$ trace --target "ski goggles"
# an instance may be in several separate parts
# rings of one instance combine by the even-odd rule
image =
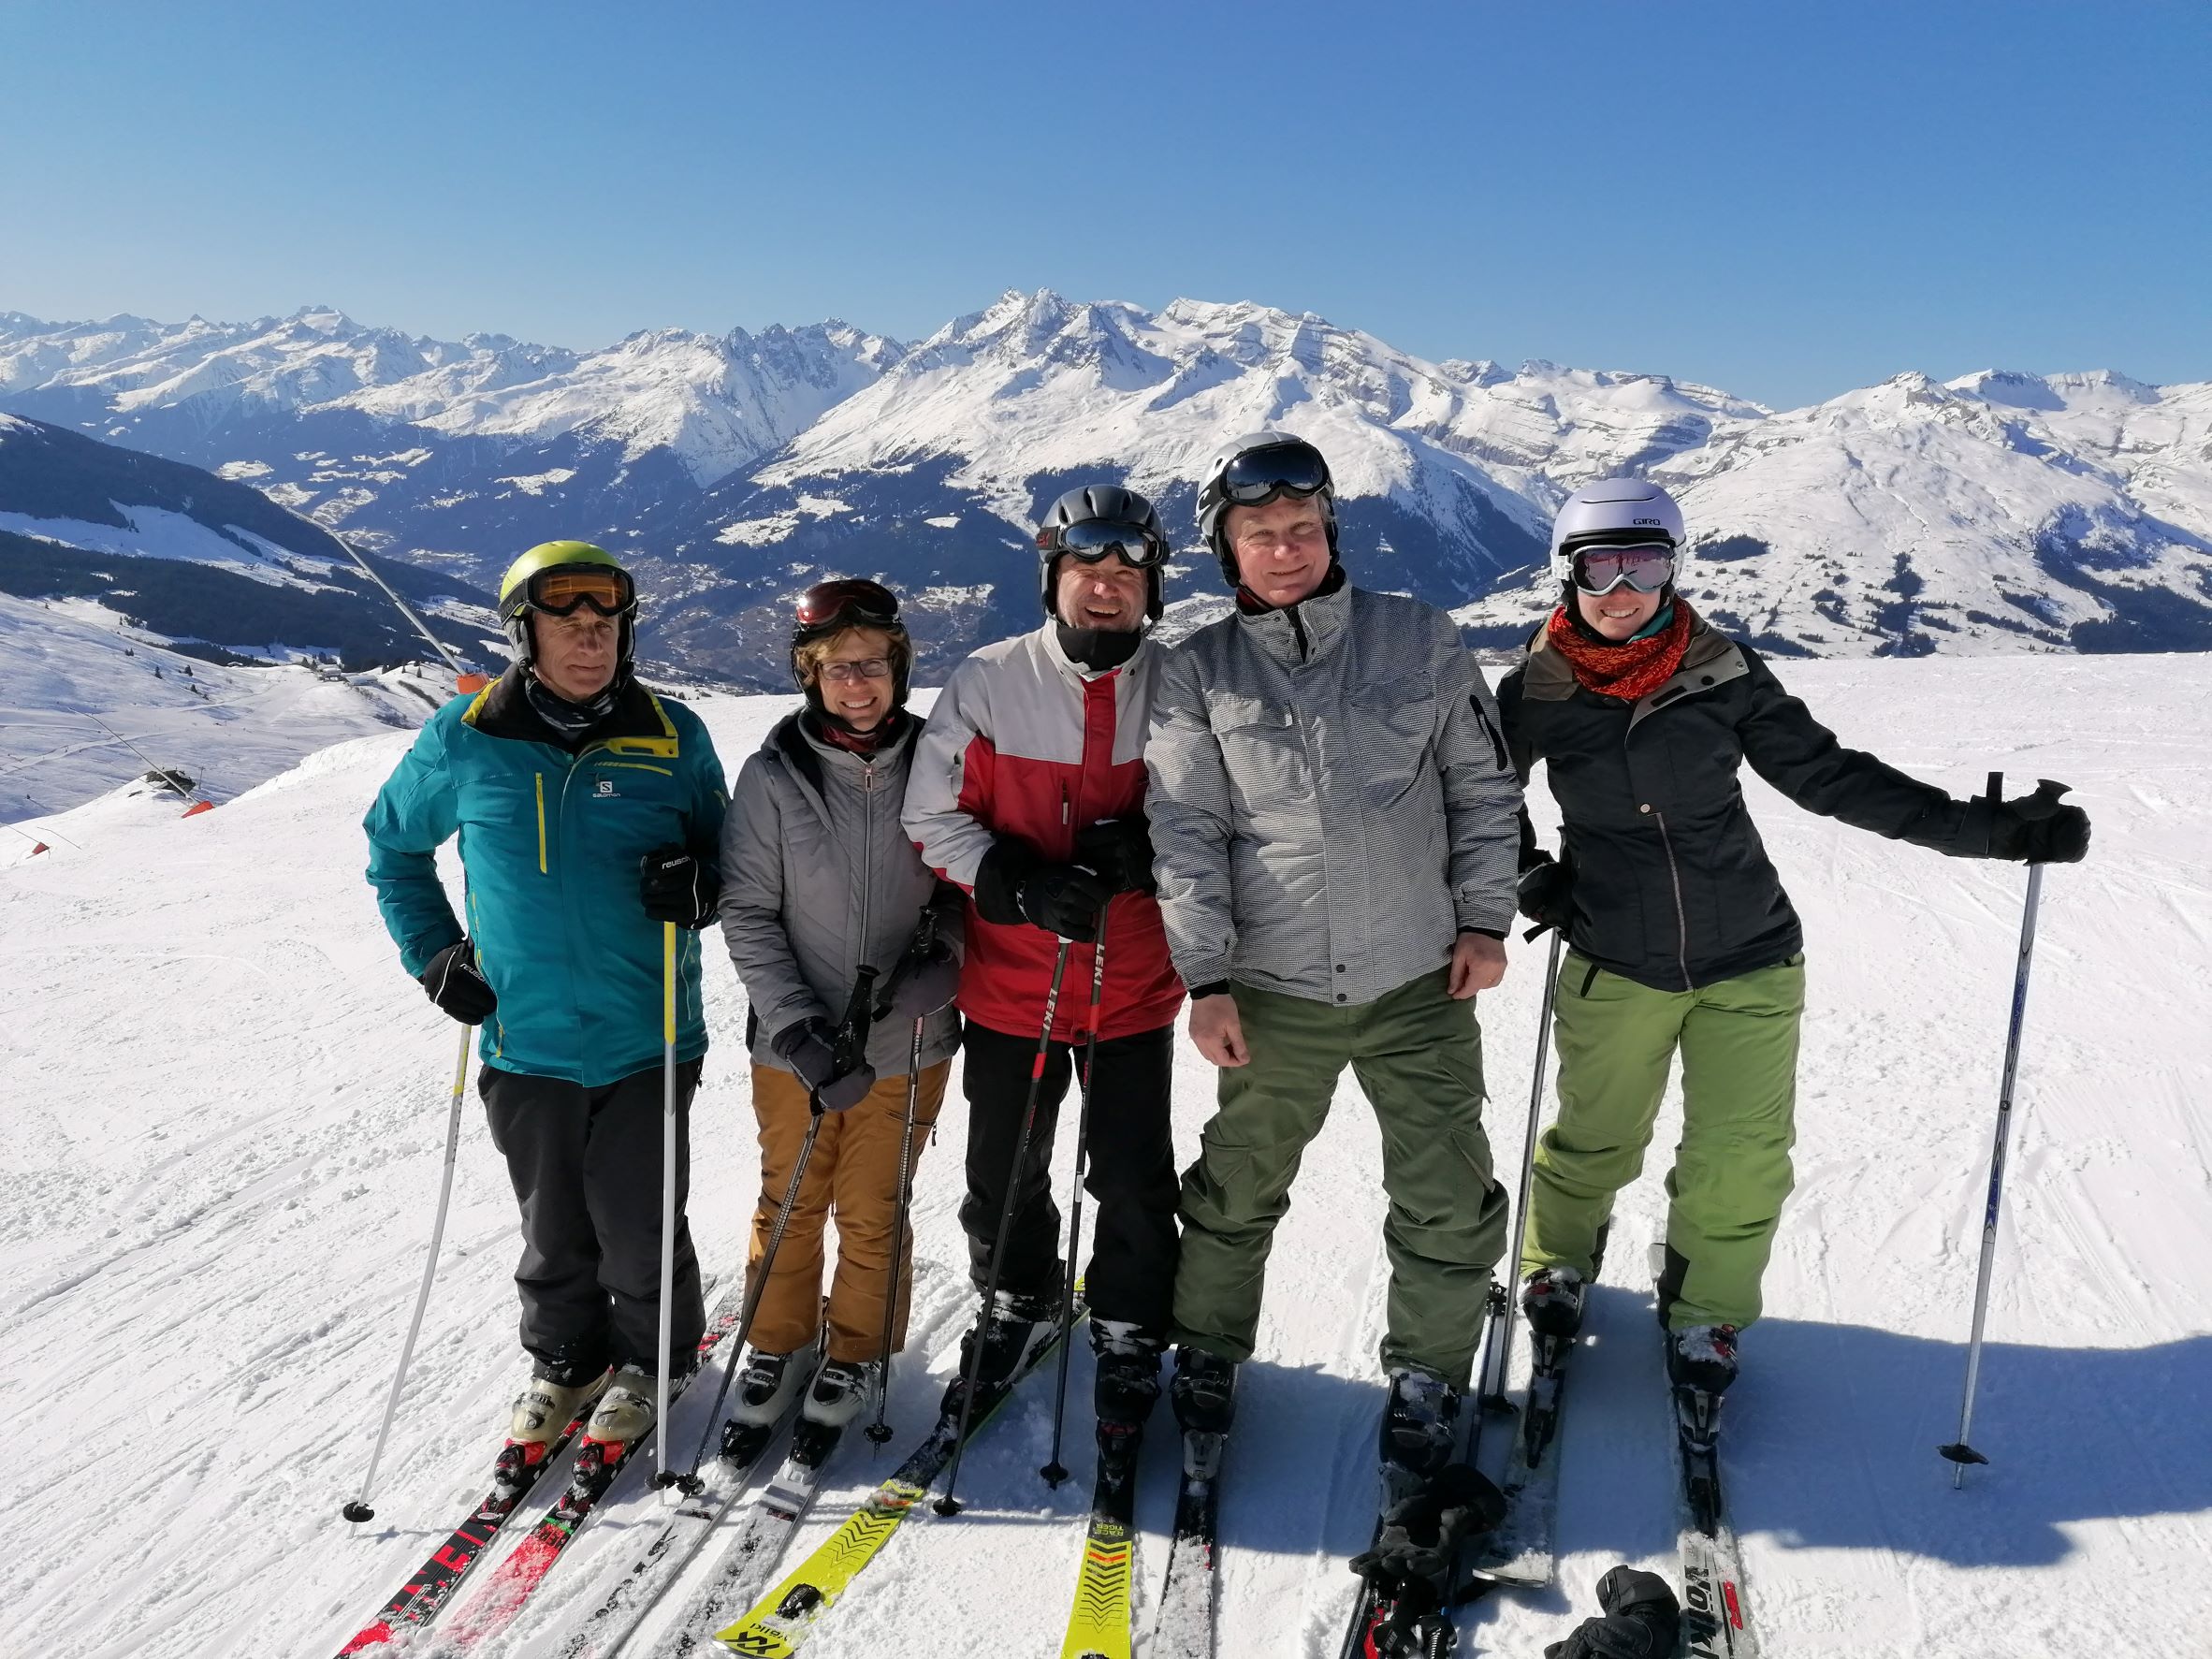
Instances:
[[[1675,578],[1676,569],[1675,548],[1664,543],[1634,546],[1590,547],[1573,554],[1573,581],[1580,591],[1594,596],[1606,595],[1623,584],[1637,593],[1657,593]]]
[[[1229,504],[1259,507],[1286,495],[1301,499],[1332,488],[1328,464],[1317,449],[1302,441],[1262,446],[1236,456],[1228,463],[1220,481],[1220,494]]]
[[[856,624],[886,629],[898,627],[898,601],[891,591],[880,584],[866,578],[838,578],[817,583],[801,592],[795,605],[795,618],[801,630],[815,631]]]
[[[637,598],[629,574],[607,565],[553,567],[531,574],[524,589],[524,604],[531,609],[560,618],[573,617],[580,608],[588,608],[603,618],[625,617],[634,611]]]
[[[1049,559],[1065,554],[1091,565],[1117,554],[1132,567],[1146,570],[1165,563],[1171,553],[1167,544],[1157,531],[1135,524],[1104,520],[1085,520],[1064,526],[1048,526],[1037,532],[1037,548]]]

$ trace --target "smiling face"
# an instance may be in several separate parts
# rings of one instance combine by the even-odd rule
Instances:
[[[1632,637],[1649,624],[1661,609],[1665,592],[1641,593],[1623,582],[1608,594],[1593,595],[1577,588],[1575,597],[1581,618],[1592,629],[1608,641],[1621,642]]]
[[[1070,557],[1061,558],[1054,588],[1055,617],[1068,627],[1106,632],[1130,632],[1142,627],[1147,610],[1148,582],[1145,572],[1128,563],[1119,553],[1110,553],[1094,564]]]
[[[873,731],[893,708],[895,643],[889,634],[872,628],[857,626],[844,630],[824,644],[808,671],[808,683],[817,689],[823,708],[860,733]]]
[[[568,703],[587,704],[604,691],[614,677],[618,661],[619,621],[582,606],[566,618],[538,612],[530,617],[534,647],[532,670],[543,685]]]
[[[1326,516],[1317,497],[1299,499],[1286,496],[1258,507],[1231,506],[1224,519],[1225,531],[1235,559],[1242,585],[1268,604],[1278,608],[1298,603],[1320,586],[1331,561]]]

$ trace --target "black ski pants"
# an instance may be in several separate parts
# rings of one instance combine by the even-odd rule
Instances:
[[[1170,1123],[1173,1025],[1098,1043],[1084,1186],[1097,1203],[1092,1257],[1084,1276],[1086,1297],[1094,1317],[1129,1321],[1165,1337],[1170,1320],[1178,1252],[1178,1189]],[[1016,1191],[1000,1278],[1002,1290],[1053,1299],[1061,1292],[1062,1218],[1052,1191],[1049,1172],[1055,1126],[1083,1047],[1054,1041],[1047,1054],[1031,1140],[1020,1172],[1011,1170],[1038,1048],[1038,1036],[999,1033],[968,1021],[963,1043],[963,1086],[968,1108],[966,1198],[959,1215],[969,1241],[972,1275],[979,1288],[985,1284],[1011,1174]]]
[[[520,1212],[524,1249],[515,1276],[522,1305],[520,1344],[533,1357],[558,1368],[594,1375],[605,1364],[633,1364],[657,1375],[663,1142],[662,1068],[654,1067],[596,1088],[485,1066],[477,1079],[494,1143],[505,1157]],[[689,1366],[705,1326],[701,1276],[687,1220],[690,1104],[701,1076],[702,1061],[677,1067],[677,1215],[671,1344],[675,1375]]]

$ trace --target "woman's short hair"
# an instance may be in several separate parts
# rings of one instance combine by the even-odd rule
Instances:
[[[809,682],[818,680],[821,666],[843,640],[855,633],[871,634],[886,640],[886,658],[892,666],[895,681],[903,679],[911,663],[911,643],[903,630],[893,631],[854,622],[831,633],[809,640],[796,647],[793,653],[794,665],[802,678]]]

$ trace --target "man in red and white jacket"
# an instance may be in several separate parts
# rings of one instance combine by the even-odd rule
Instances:
[[[927,864],[970,893],[958,1005],[965,1016],[963,1086],[968,1106],[968,1193],[960,1212],[981,1290],[1013,1188],[997,1294],[964,1344],[964,1362],[980,1336],[985,1380],[1010,1375],[1034,1336],[1055,1317],[1063,1286],[1059,1215],[1047,1179],[1057,1114],[1086,1030],[1095,951],[1105,950],[1085,1185],[1098,1202],[1094,1252],[1084,1276],[1099,1361],[1098,1404],[1102,1426],[1140,1427],[1156,1399],[1177,1259],[1177,1186],[1169,1122],[1173,1025],[1185,994],[1170,961],[1151,869],[1143,754],[1159,655],[1146,633],[1161,608],[1161,569],[1170,548],[1151,503],[1132,491],[1099,485],[1063,495],[1038,531],[1046,623],[1034,632],[981,648],[955,669],[934,706],[913,762],[902,819]],[[1020,1171],[1012,1166],[1055,962],[1064,941],[1071,941],[1028,1146]]]

